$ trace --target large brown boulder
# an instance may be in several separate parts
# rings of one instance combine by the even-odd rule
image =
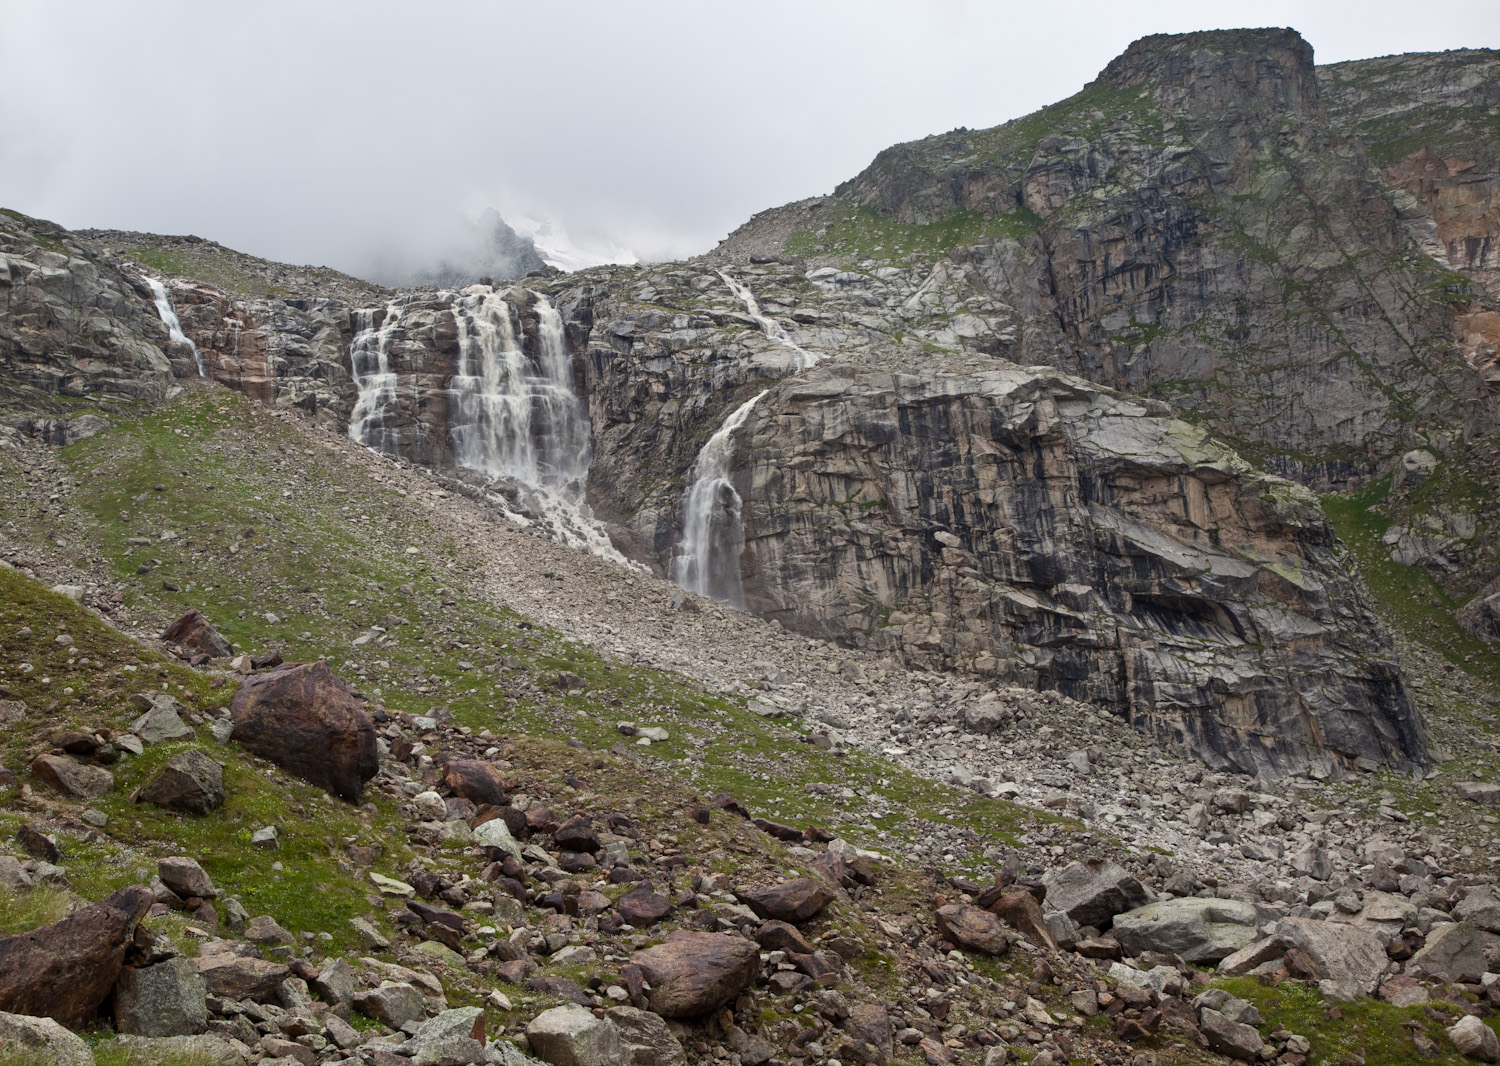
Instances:
[[[680,930],[671,934],[664,943],[636,952],[631,959],[650,984],[649,1003],[651,1010],[667,1018],[698,1017],[717,1009],[751,986],[759,971],[759,951],[756,943],[731,935]]]
[[[1006,927],[997,915],[976,906],[957,904],[940,907],[936,912],[937,928],[946,938],[960,947],[995,956],[1003,955],[1009,950],[1010,944],[1006,932]]]
[[[444,768],[444,782],[456,796],[469,800],[480,807],[484,805],[505,806],[508,801],[505,789],[505,781],[498,770],[484,761],[469,759],[449,761]]]
[[[101,902],[81,909],[58,922],[26,933],[0,938],[0,1011],[50,1018],[70,1027],[78,1028],[92,1021],[101,1004],[110,996],[137,925],[153,903],[151,890],[143,886],[128,886]]]
[[[272,672],[247,678],[230,705],[234,739],[246,749],[273,762],[289,772],[349,802],[358,802],[365,782],[378,772],[378,752],[373,724],[346,685],[332,674],[325,661],[311,664],[288,664]]]
[[[161,635],[162,642],[179,645],[186,649],[216,658],[232,656],[232,648],[197,609],[189,609],[169,626]]]
[[[796,923],[805,921],[815,916],[832,900],[833,895],[823,884],[810,878],[798,878],[781,884],[736,893],[737,897],[763,919]]]

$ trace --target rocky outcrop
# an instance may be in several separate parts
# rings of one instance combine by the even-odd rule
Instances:
[[[967,321],[968,347],[1068,368],[1096,382],[1165,398],[1226,433],[1250,442],[1284,471],[1313,484],[1339,486],[1367,477],[1439,425],[1491,424],[1485,379],[1451,349],[1462,326],[1443,291],[1444,268],[1422,253],[1379,175],[1330,121],[1309,46],[1291,30],[1246,30],[1149,37],[1136,42],[1077,96],[990,131],[961,130],[889,149],[829,199],[796,205],[750,223],[720,248],[726,258],[795,250],[822,264],[902,267],[903,241],[921,241],[917,227],[947,225],[956,243],[932,264],[930,302]]]

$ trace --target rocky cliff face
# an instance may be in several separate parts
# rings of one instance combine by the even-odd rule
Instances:
[[[729,259],[794,251],[819,264],[919,264],[942,274],[958,264],[977,264],[967,296],[984,305],[985,343],[1003,355],[1013,350],[1118,388],[1161,397],[1289,475],[1322,488],[1360,484],[1415,446],[1452,447],[1452,434],[1493,428],[1486,371],[1465,359],[1457,341],[1476,329],[1445,287],[1452,278],[1417,243],[1399,206],[1359,144],[1330,118],[1310,49],[1292,30],[1218,32],[1141,39],[1077,96],[992,130],[958,131],[889,149],[832,196],[762,215],[727,240],[719,253]]]
[[[665,573],[682,542],[683,500],[698,452],[734,409],[765,391],[734,440],[729,482],[743,502],[745,547],[737,562],[747,605],[794,630],[870,648],[910,662],[1059,692],[1111,708],[1151,735],[1225,768],[1326,774],[1353,763],[1404,767],[1422,758],[1422,734],[1377,623],[1350,579],[1315,499],[1293,482],[1256,471],[1230,444],[1315,484],[1352,484],[1395,465],[1414,485],[1462,438],[1485,423],[1485,377],[1451,340],[1462,316],[1485,313],[1484,293],[1448,299],[1454,272],[1421,250],[1409,202],[1388,191],[1359,143],[1332,120],[1308,47],[1291,31],[1253,31],[1141,40],[1077,97],[995,131],[961,131],[891,150],[833,196],[763,213],[703,261],[532,278],[533,288],[391,291],[312,283],[286,295],[175,277],[170,296],[212,379],[342,432],[370,415],[374,369],[382,374],[377,447],[407,461],[454,472],[515,504],[492,470],[460,470],[475,301],[502,307],[517,359],[540,365],[546,314],[558,309],[593,436],[586,497],[621,553]],[[110,326],[158,351],[163,339],[134,272],[94,237],[75,268],[115,277],[127,304]],[[1417,556],[1484,527],[1453,512],[1451,530],[1401,527]],[[191,353],[180,349],[156,373],[194,376]],[[21,356],[20,376],[40,379],[44,362]]]

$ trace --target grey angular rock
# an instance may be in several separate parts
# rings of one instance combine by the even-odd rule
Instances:
[[[1440,974],[1454,980],[1464,975],[1480,976],[1487,971],[1486,954],[1500,946],[1500,937],[1464,922],[1451,922],[1436,925],[1427,936],[1425,945],[1407,961],[1408,972],[1416,972],[1416,967],[1426,974]]]
[[[633,1053],[627,1049],[616,1027],[606,1018],[596,1018],[591,1010],[575,1005],[565,1005],[541,1012],[527,1025],[526,1035],[533,1054],[552,1066],[633,1066]]]
[[[1465,898],[1455,905],[1452,911],[1453,916],[1459,921],[1490,933],[1500,933],[1500,893],[1494,885],[1484,885],[1471,888]]]
[[[1200,1010],[1199,1027],[1207,1042],[1210,1049],[1228,1057],[1250,1062],[1257,1061],[1264,1042],[1258,1030],[1251,1026],[1233,1021],[1218,1011],[1210,1008]]]
[[[608,1008],[606,1015],[617,1031],[631,1062],[636,1066],[684,1066],[687,1060],[681,1044],[660,1016],[652,1012],[626,1006]]]
[[[472,1035],[478,1022],[482,1036],[483,1009],[475,1007],[448,1009],[422,1023],[406,1046],[412,1051],[413,1066],[464,1066],[485,1061],[486,1055],[484,1044]]]
[[[1373,994],[1388,962],[1384,947],[1376,937],[1351,925],[1303,918],[1283,919],[1276,927],[1276,935],[1289,947],[1296,947],[1312,965],[1320,978],[1319,986],[1325,996],[1348,1001]]]
[[[84,763],[69,755],[56,755],[44,754],[34,759],[30,766],[31,774],[45,784],[67,796],[82,799],[94,799],[112,792],[115,786],[114,776],[104,768]]]
[[[115,983],[113,998],[113,1007],[117,1030],[122,1033],[151,1037],[187,1036],[206,1032],[208,1020],[206,983],[191,960],[179,956],[141,969],[125,968]]]
[[[387,982],[376,988],[357,992],[354,998],[354,1006],[359,1012],[377,1020],[393,1029],[400,1029],[409,1022],[425,1018],[424,1002],[421,992],[410,984],[403,982]]]
[[[10,1053],[26,1056],[25,1061],[41,1066],[94,1066],[94,1058],[87,1045],[78,1037],[51,1018],[37,1017],[0,1012],[0,1053]]]
[[[148,745],[193,736],[194,731],[180,716],[181,706],[176,699],[163,693],[147,694],[150,705],[149,709],[132,722],[129,731]]]
[[[1234,900],[1180,898],[1158,902],[1114,916],[1113,934],[1125,953],[1133,956],[1149,950],[1174,954],[1191,963],[1215,962],[1248,946],[1257,939],[1257,912],[1253,905]]]
[[[209,876],[195,859],[184,856],[172,856],[158,860],[158,875],[163,884],[177,896],[183,899],[194,897],[209,899],[216,898],[218,893]]]
[[[310,987],[322,1000],[332,1006],[352,1004],[355,991],[353,971],[343,957],[335,957],[326,961],[316,976],[310,983]]]
[[[1117,914],[1144,906],[1152,901],[1152,895],[1132,874],[1116,864],[1101,860],[1074,862],[1063,869],[1052,869],[1042,878],[1047,890],[1046,901],[1050,907],[1067,915],[1080,926],[1107,927]]]
[[[225,797],[221,766],[198,749],[190,749],[173,755],[161,773],[137,793],[138,800],[191,814],[204,815],[211,813],[223,804]]]

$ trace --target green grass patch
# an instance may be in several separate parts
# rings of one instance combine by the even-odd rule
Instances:
[[[942,221],[918,225],[905,223],[880,214],[865,205],[849,210],[843,217],[829,223],[822,238],[812,231],[800,231],[791,235],[786,242],[786,251],[797,256],[834,255],[853,263],[869,260],[893,262],[913,257],[936,258],[960,247],[1002,238],[1018,239],[1035,233],[1041,228],[1042,220],[1028,209],[1021,207],[1007,214],[988,215],[963,208]]]
[[[1264,1021],[1261,1032],[1270,1032],[1279,1024],[1292,1032],[1308,1037],[1312,1044],[1309,1062],[1312,1066],[1336,1066],[1353,1061],[1355,1055],[1368,1066],[1401,1066],[1418,1061],[1438,1066],[1459,1066],[1469,1061],[1456,1053],[1444,1029],[1466,1013],[1465,1006],[1436,999],[1431,1006],[1398,1007],[1373,999],[1334,1004],[1324,1000],[1315,987],[1291,980],[1272,988],[1253,978],[1222,978],[1213,983],[1256,1005]],[[1430,1056],[1418,1050],[1412,1033],[1421,1032],[1439,1052]],[[1494,1028],[1494,1018],[1485,1021]]]
[[[1389,477],[1354,493],[1324,496],[1322,503],[1327,516],[1341,540],[1349,548],[1370,591],[1378,601],[1386,618],[1394,622],[1406,635],[1440,652],[1448,661],[1492,685],[1500,683],[1500,654],[1483,642],[1466,634],[1458,625],[1453,613],[1462,604],[1450,596],[1426,568],[1395,563],[1381,539],[1395,522],[1376,508],[1390,493]]]

